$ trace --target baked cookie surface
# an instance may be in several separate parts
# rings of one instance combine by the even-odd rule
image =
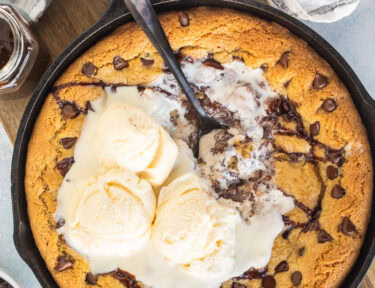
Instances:
[[[372,166],[370,150],[365,129],[346,88],[326,61],[321,58],[308,44],[277,24],[232,10],[200,7],[182,12],[170,12],[162,14],[160,18],[172,47],[180,56],[211,61],[215,65],[231,62],[235,58],[243,60],[246,65],[252,68],[262,67],[266,81],[280,96],[272,105],[278,126],[278,132],[273,134],[275,182],[280,189],[295,199],[295,208],[283,217],[285,228],[275,241],[270,261],[265,270],[259,271],[250,270],[237,279],[226,281],[222,287],[338,287],[356,259],[366,232],[372,201]],[[91,109],[90,101],[96,100],[104,94],[103,87],[130,85],[142,86],[152,82],[163,73],[164,66],[162,60],[135,22],[120,27],[92,47],[80,57],[62,74],[46,99],[33,131],[28,150],[25,183],[29,217],[35,241],[48,268],[60,287],[82,287],[95,285],[103,287],[134,287],[138,286],[132,275],[120,270],[103,275],[92,275],[85,259],[67,245],[55,229],[64,223],[56,223],[53,215],[56,209],[58,191],[64,176],[74,163],[74,145],[79,137],[87,111]]]

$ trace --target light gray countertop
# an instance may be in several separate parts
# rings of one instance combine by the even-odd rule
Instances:
[[[330,24],[325,24],[305,23],[316,31],[335,47],[352,67],[359,77],[370,94],[375,97],[375,16],[375,0],[361,0],[359,7],[352,15],[338,22]],[[12,237],[13,230],[10,194],[10,171],[12,147],[2,127],[0,127],[0,248],[0,269],[4,269],[8,271],[18,279],[24,286],[29,288],[40,287],[31,271],[19,257],[14,247]]]

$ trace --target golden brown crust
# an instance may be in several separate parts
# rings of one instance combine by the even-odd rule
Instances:
[[[182,49],[184,54],[203,59],[210,52],[220,62],[230,62],[233,54],[244,58],[246,65],[256,68],[264,64],[268,67],[265,76],[270,86],[282,95],[287,95],[296,106],[306,128],[319,120],[321,133],[315,139],[337,149],[346,147],[344,164],[339,169],[339,177],[333,180],[328,179],[326,175],[327,163],[320,162],[316,167],[304,162],[290,163],[280,159],[276,164],[276,182],[285,192],[312,209],[321,195],[322,213],[320,219],[321,226],[334,240],[318,244],[318,231],[303,232],[299,229],[293,229],[286,241],[281,235],[276,239],[268,269],[272,275],[276,265],[285,260],[289,263],[289,271],[275,274],[277,287],[292,287],[291,273],[299,270],[303,277],[300,287],[338,287],[358,255],[366,231],[372,200],[372,173],[371,156],[365,129],[347,90],[327,62],[318,55],[308,44],[277,24],[235,11],[202,7],[189,10],[190,26],[181,27],[176,11],[161,15],[161,21],[174,50]],[[63,178],[56,166],[56,162],[73,155],[74,149],[64,149],[59,140],[65,137],[79,137],[84,117],[81,112],[75,119],[63,119],[61,109],[51,93],[47,98],[36,123],[29,145],[26,167],[25,185],[30,222],[36,243],[51,273],[61,287],[85,287],[85,276],[89,269],[88,263],[58,237],[53,216],[56,206],[57,192]],[[96,82],[138,84],[148,83],[162,73],[162,60],[138,26],[132,22],[120,27],[96,44],[74,62],[57,81],[56,85],[72,82]],[[103,92],[102,87],[86,86],[61,88],[59,95],[62,100],[73,101],[83,108],[87,101],[100,97]],[[306,149],[302,140],[289,137],[279,137],[275,144],[284,149]],[[60,272],[54,270],[59,255],[71,255],[75,260],[73,267]],[[349,217],[359,233],[348,237],[338,230],[343,217]],[[119,281],[107,275],[99,277],[98,284],[102,287],[123,287]],[[313,89],[312,83],[317,73],[328,77],[328,85],[322,89]],[[114,71],[112,61],[118,55],[129,61],[129,67],[120,71]],[[92,62],[98,69],[96,76],[88,77],[81,73],[83,64]],[[322,102],[328,98],[333,98],[338,106],[334,112],[328,113],[321,109]],[[333,186],[338,183],[347,191],[345,197],[338,199],[331,197],[330,192]],[[306,215],[297,207],[287,215],[295,222],[306,222]],[[155,62],[150,68],[142,65],[140,57],[152,57]],[[277,62],[285,52],[290,52],[287,68]],[[261,287],[261,280],[240,280],[252,287]],[[306,248],[303,256],[299,256],[301,248]],[[223,285],[229,288],[230,282]]]

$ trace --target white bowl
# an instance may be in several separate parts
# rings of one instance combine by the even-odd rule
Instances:
[[[1,278],[7,282],[14,288],[22,288],[22,286],[7,272],[0,268],[0,278]]]

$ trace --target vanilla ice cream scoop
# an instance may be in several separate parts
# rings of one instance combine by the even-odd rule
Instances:
[[[133,105],[125,103],[112,103],[107,107],[100,117],[96,134],[95,148],[97,156],[102,165],[109,167],[116,165],[126,168],[139,174],[154,186],[158,186],[162,184],[169,174],[174,164],[178,152],[176,144],[166,131],[154,119],[141,109]]]
[[[82,180],[76,185],[70,187],[69,182],[64,182],[62,189],[72,189],[69,199],[65,199],[65,205],[59,209],[57,217],[65,218],[64,232],[65,238],[70,245],[84,255],[128,255],[141,248],[150,238],[151,225],[155,215],[156,200],[151,186],[147,181],[139,179],[133,172],[122,169],[114,169],[101,175]]]
[[[196,275],[201,275],[205,277],[211,277],[225,273],[227,271],[231,271],[234,264],[235,250],[235,231],[239,216],[235,210],[218,204],[216,200],[210,198],[207,192],[208,188],[202,179],[193,174],[187,174],[178,178],[162,189],[159,196],[156,220],[153,227],[152,238],[155,245],[162,255],[174,263],[180,264],[180,268],[186,272]]]

